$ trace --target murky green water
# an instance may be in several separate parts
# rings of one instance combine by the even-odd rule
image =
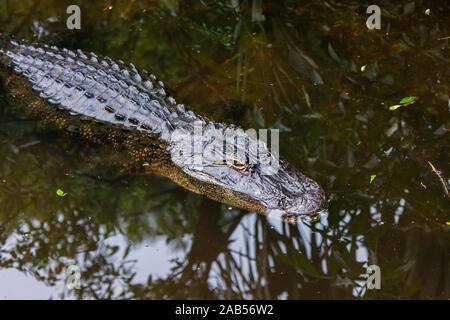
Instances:
[[[382,10],[381,30],[370,30],[365,26],[367,5],[357,1],[176,1],[18,1],[10,0],[0,2],[0,29],[27,39],[39,36],[45,42],[74,49],[78,48],[134,63],[139,68],[147,68],[162,78],[180,102],[216,120],[257,128],[280,128],[280,154],[321,184],[330,198],[328,214],[313,224],[289,225],[225,206],[185,190],[164,178],[148,176],[123,176],[112,163],[110,151],[55,131],[44,130],[37,120],[30,119],[1,91],[0,117],[0,298],[221,298],[295,299],[378,298],[450,298],[449,199],[444,190],[449,174],[448,156],[450,48],[449,2],[445,1],[377,1]],[[82,9],[81,31],[70,31],[66,29],[66,7],[77,3]],[[366,289],[366,267],[378,264],[381,274],[381,289]],[[77,265],[81,273],[80,290],[69,290],[65,284],[69,265]],[[415,103],[389,110],[407,96],[416,96]],[[59,188],[68,194],[62,198],[55,192]],[[443,180],[431,169],[431,162]]]

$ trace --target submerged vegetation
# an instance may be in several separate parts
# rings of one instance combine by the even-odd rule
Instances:
[[[297,299],[320,298],[450,298],[448,164],[450,28],[448,20],[449,4],[445,1],[378,1],[382,11],[380,30],[368,30],[365,24],[367,4],[359,1],[224,1],[140,0],[118,1],[4,1],[0,3],[0,31],[20,38],[35,39],[58,46],[97,52],[151,70],[171,88],[174,96],[195,111],[213,119],[247,127],[280,129],[280,154],[323,186],[330,200],[328,212],[318,221],[300,225],[281,224],[257,215],[227,207],[187,191],[162,177],[121,175],[114,153],[102,146],[93,145],[52,128],[45,128],[22,113],[21,103],[0,87],[0,272],[12,268],[54,288],[54,297],[101,298],[194,298],[203,299],[278,298]],[[65,28],[66,8],[75,2],[82,8],[82,29],[71,32]],[[64,286],[67,266],[77,264],[82,274],[81,289],[71,290]],[[366,290],[367,266],[374,264],[381,267],[381,290]],[[164,272],[155,271],[166,265]]]

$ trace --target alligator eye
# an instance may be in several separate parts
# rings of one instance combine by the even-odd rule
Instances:
[[[226,162],[227,165],[232,168],[238,171],[243,172],[248,172],[248,168],[245,162],[240,159],[233,157],[229,157]]]

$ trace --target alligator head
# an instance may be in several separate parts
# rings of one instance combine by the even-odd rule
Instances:
[[[280,158],[274,149],[269,151],[265,142],[250,136],[240,128],[225,126],[218,128],[216,124],[213,129],[201,131],[203,135],[197,139],[200,157],[195,162],[195,144],[196,138],[191,138],[192,128],[173,131],[170,146],[172,162],[176,164],[185,174],[196,181],[188,189],[204,194],[213,199],[239,207],[290,222],[294,222],[299,218],[310,217],[325,207],[327,203],[325,193],[317,183],[303,174],[288,162]],[[227,148],[227,141],[232,148]],[[210,122],[209,126],[214,127]]]

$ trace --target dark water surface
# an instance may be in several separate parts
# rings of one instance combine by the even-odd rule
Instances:
[[[198,113],[248,128],[280,128],[280,154],[323,186],[329,198],[328,213],[315,222],[290,225],[229,207],[189,192],[162,177],[121,175],[108,149],[41,127],[39,121],[27,118],[18,103],[12,103],[3,89],[0,96],[0,298],[136,298],[257,299],[415,298],[450,298],[450,232],[449,199],[445,190],[449,169],[450,45],[449,1],[376,1],[382,11],[380,30],[369,30],[365,25],[367,5],[362,1],[185,1],[181,0],[105,1],[19,1],[0,1],[0,30],[27,39],[40,38],[43,42],[69,48],[97,52],[150,70],[165,82],[177,99]],[[66,28],[66,7],[77,3],[82,9],[81,31],[71,31]],[[365,283],[367,266],[378,265],[381,271],[381,290],[368,290]],[[80,290],[69,290],[65,284],[69,265],[77,265],[81,273]],[[389,110],[407,96],[416,96],[415,103]],[[56,195],[57,188],[67,193],[64,197]],[[432,163],[443,180],[430,168]]]

